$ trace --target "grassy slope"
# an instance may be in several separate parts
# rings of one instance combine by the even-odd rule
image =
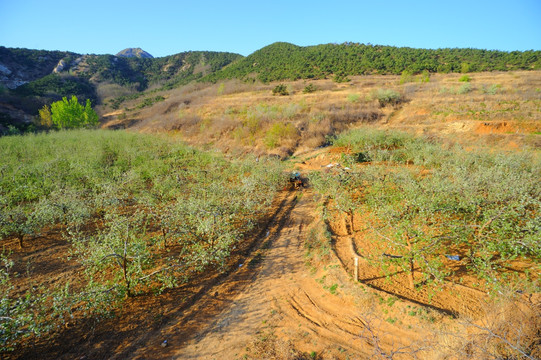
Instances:
[[[400,76],[385,76],[371,75],[355,77],[348,83],[338,84],[330,80],[322,80],[286,82],[290,96],[272,96],[272,90],[277,84],[248,84],[233,80],[212,85],[194,84],[162,93],[164,100],[150,107],[140,108],[141,100],[124,103],[124,108],[106,117],[105,127],[130,127],[145,132],[173,131],[195,144],[207,144],[230,150],[236,149],[279,154],[283,156],[319,146],[326,142],[326,136],[335,134],[349,127],[369,123],[379,127],[394,128],[469,146],[493,146],[510,149],[530,149],[539,147],[539,136],[541,120],[540,104],[541,73],[537,71],[513,72],[471,73],[469,82],[460,81],[461,74],[436,74],[431,76],[428,82],[420,82],[422,76],[413,76],[406,81]],[[381,89],[388,89],[401,95],[402,104],[380,107],[376,92]],[[312,93],[303,93],[304,88],[311,83],[317,90]]]

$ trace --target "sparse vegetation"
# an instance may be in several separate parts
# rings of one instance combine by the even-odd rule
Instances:
[[[127,296],[162,290],[183,282],[204,270],[223,271],[229,255],[264,214],[281,180],[281,165],[271,160],[257,162],[252,158],[230,163],[218,155],[201,152],[151,136],[114,132],[86,130],[0,138],[3,162],[0,183],[0,233],[4,242],[16,238],[22,248],[26,242],[39,242],[37,235],[47,233],[48,226],[59,226],[65,237],[72,243],[74,259],[79,263],[80,274],[71,284],[59,282],[52,287],[25,287],[14,290],[11,283],[13,262],[4,253],[0,270],[2,301],[0,317],[1,346],[3,350],[10,348],[24,337],[42,335],[71,318],[71,308],[82,302],[88,314],[109,313]],[[28,307],[36,311],[28,313]]]
[[[389,89],[378,89],[373,95],[377,100],[380,106],[381,107],[385,107],[387,105],[396,105],[403,101],[402,95],[399,93],[393,90]]]
[[[373,165],[341,180],[331,174],[313,178],[314,187],[333,200],[333,208],[349,216],[354,212],[370,213],[365,236],[380,244],[372,257],[364,256],[379,264],[386,275],[397,266],[410,274],[410,285],[436,283],[452,278],[453,273],[442,259],[447,254],[458,252],[468,271],[475,275],[485,288],[493,292],[505,287],[510,280],[528,287],[537,286],[520,269],[510,271],[516,258],[527,259],[539,269],[541,261],[541,249],[535,239],[539,237],[540,229],[536,226],[540,195],[536,188],[536,179],[541,171],[539,160],[533,157],[466,152],[457,148],[445,151],[438,146],[402,133],[389,133],[365,129],[346,132],[333,141],[336,146],[348,146],[354,154],[364,153],[376,164],[381,161],[397,164],[391,172],[386,165]],[[430,175],[422,176],[399,164],[413,164],[430,170]],[[381,257],[375,256],[378,251],[388,255]],[[413,276],[418,271],[423,278]],[[362,188],[362,196],[357,192]]]

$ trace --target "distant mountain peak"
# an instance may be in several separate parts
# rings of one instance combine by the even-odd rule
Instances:
[[[148,58],[153,58],[153,56],[140,48],[127,48],[123,50],[116,54],[116,56],[121,57],[127,57]]]

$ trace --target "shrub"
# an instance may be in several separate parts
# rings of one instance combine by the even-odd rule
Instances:
[[[350,80],[347,76],[347,75],[343,73],[338,73],[340,74],[336,74],[333,79],[334,82],[339,83],[349,82]]]
[[[289,95],[289,93],[286,85],[284,84],[278,84],[272,91],[273,95],[278,95],[285,96]]]
[[[469,82],[471,81],[471,77],[467,75],[464,75],[460,77],[459,80],[459,81],[464,82]]]
[[[494,95],[501,89],[501,85],[497,84],[493,84],[487,88],[484,84],[481,90],[481,92],[485,94]]]
[[[460,87],[457,91],[458,94],[465,94],[471,92],[473,89],[471,85],[472,84],[466,83],[461,86]]]
[[[51,127],[53,123],[52,122],[52,116],[51,111],[49,106],[45,105],[44,105],[42,109],[39,110],[39,116],[38,114],[40,124],[47,127]]]
[[[395,105],[401,103],[403,100],[401,94],[393,90],[389,89],[378,89],[374,95],[377,100],[378,100],[380,107],[383,107],[390,104],[391,105]]]
[[[165,99],[163,96],[159,95],[153,98],[145,98],[142,103],[138,104],[137,107],[138,109],[142,109],[142,108],[151,106],[158,102],[164,101]]]
[[[408,83],[413,81],[413,76],[411,72],[412,71],[405,70],[401,72],[400,84]]]
[[[430,74],[428,70],[423,70],[423,71],[420,75],[420,82],[424,83],[428,83],[430,80]]]
[[[310,84],[308,85],[304,88],[303,93],[307,94],[308,93],[312,93],[316,91],[317,89],[316,85]]]
[[[217,93],[218,96],[223,95],[225,90],[225,84],[223,83],[221,83],[218,88]]]
[[[276,148],[280,143],[282,139],[286,139],[294,137],[297,133],[296,129],[291,123],[285,124],[279,122],[273,124],[271,128],[267,132],[265,138],[265,145],[269,148]]]

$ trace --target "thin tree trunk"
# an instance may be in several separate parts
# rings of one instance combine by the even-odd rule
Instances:
[[[124,280],[126,284],[127,290],[127,297],[131,297],[130,284],[130,282],[127,273],[127,260],[125,256],[123,259],[123,270]]]
[[[128,276],[127,273],[128,260],[127,257],[127,243],[128,239],[126,238],[125,242],[124,240],[123,269],[124,279],[126,284],[127,290],[127,296],[130,297],[131,297],[130,285],[130,281]]]
[[[164,249],[167,247],[166,238],[167,233],[165,228],[162,228],[163,239],[163,243]]]
[[[22,249],[24,246],[23,240],[24,236],[24,234],[20,234],[16,237],[18,238],[19,246]]]
[[[415,288],[414,279],[414,260],[412,250],[412,246],[409,237],[406,237],[407,244],[408,244],[407,248],[408,248],[410,254],[409,265],[410,269],[409,274],[409,285],[412,290],[416,289]]]

